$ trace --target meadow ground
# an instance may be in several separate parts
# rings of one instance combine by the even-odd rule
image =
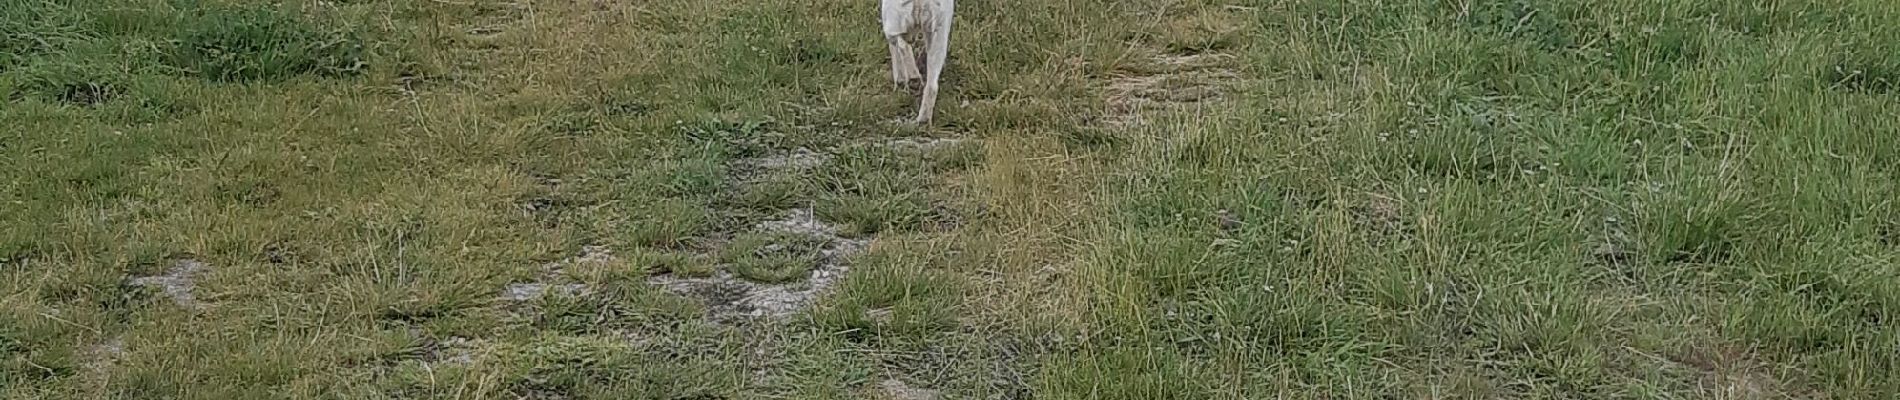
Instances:
[[[1892,398],[1900,382],[1900,9],[1883,0],[1048,0],[962,1],[937,126],[905,126],[912,98],[891,88],[872,0],[330,0],[0,0],[0,294],[0,398],[917,399],[1565,398],[1822,399]]]

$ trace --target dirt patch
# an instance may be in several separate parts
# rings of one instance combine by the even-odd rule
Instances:
[[[1635,254],[1625,245],[1615,241],[1605,241],[1596,245],[1591,251],[1591,256],[1601,264],[1615,266],[1622,266],[1630,262]]]
[[[1215,212],[1213,219],[1216,227],[1222,232],[1233,232],[1241,229],[1245,227],[1246,223],[1234,213],[1226,209],[1220,209]]]
[[[769,156],[746,159],[737,162],[741,165],[758,169],[769,170],[800,170],[814,168],[822,165],[832,158],[831,154],[820,153],[804,148],[798,148],[787,154]]]
[[[1160,72],[1204,70],[1209,69],[1219,69],[1235,61],[1236,57],[1230,54],[1216,53],[1199,53],[1195,54],[1166,54],[1155,57],[1151,60],[1152,66],[1159,67]]]
[[[927,152],[954,147],[969,141],[969,139],[951,138],[905,137],[888,139],[878,142],[871,143],[871,145],[903,151]]]
[[[739,176],[742,180],[764,172],[775,171],[803,171],[822,166],[833,159],[836,148],[816,150],[801,147],[785,153],[742,159],[733,162],[740,172]],[[951,148],[974,141],[971,139],[957,138],[897,137],[864,141],[843,145],[843,148],[862,146],[877,147],[908,152],[926,153]]]
[[[699,299],[706,304],[715,320],[727,321],[750,318],[776,318],[790,315],[807,307],[821,295],[841,281],[849,269],[845,259],[868,246],[869,240],[840,237],[835,226],[817,219],[810,208],[793,209],[784,218],[758,223],[753,230],[760,232],[804,235],[822,241],[819,263],[804,281],[784,284],[765,284],[743,280],[723,268],[713,276],[702,278],[687,278],[665,275],[650,278],[649,283],[683,295]]]
[[[157,288],[177,305],[189,309],[196,309],[201,306],[192,292],[195,286],[195,277],[208,268],[206,264],[195,260],[179,260],[165,273],[161,275],[135,278],[131,280],[130,284],[136,286]]]
[[[804,208],[791,210],[785,218],[761,222],[756,225],[757,230],[765,232],[781,232],[807,235],[822,238],[837,238],[837,228],[817,219],[812,209]]]
[[[115,365],[124,354],[126,350],[124,340],[120,338],[112,338],[103,342],[92,345],[83,352],[83,361],[80,369],[90,374],[103,376],[111,366]]]
[[[1356,224],[1367,231],[1385,235],[1412,236],[1412,229],[1404,218],[1402,212],[1402,203],[1396,198],[1380,194],[1369,194],[1363,203],[1351,205],[1347,210]]]
[[[560,293],[566,295],[584,295],[591,292],[591,288],[584,284],[558,284],[536,283],[514,283],[504,288],[501,298],[507,301],[526,301],[541,297],[550,292]]]
[[[1640,244],[1631,237],[1622,219],[1616,216],[1606,216],[1603,220],[1602,232],[1584,244],[1589,249],[1589,254],[1594,263],[1616,272],[1624,279],[1633,281],[1641,278],[1642,270],[1630,267],[1643,256],[1640,253]]]
[[[558,271],[558,269],[570,264],[581,263],[605,263],[614,261],[616,259],[611,250],[603,246],[593,246],[583,246],[579,255],[562,263],[549,264],[550,269]]]
[[[901,380],[895,379],[887,379],[877,385],[877,398],[885,400],[936,400],[941,398],[941,393],[935,390],[914,387]]]
[[[475,350],[482,344],[477,340],[461,337],[450,337],[439,341],[432,340],[424,344],[423,348],[422,361],[428,364],[441,364],[464,365],[473,362]]]
[[[1790,388],[1766,368],[1768,364],[1758,361],[1748,350],[1735,346],[1718,345],[1703,347],[1689,347],[1669,356],[1670,360],[1692,368],[1697,372],[1696,384],[1698,391],[1717,399],[1748,399],[1801,398],[1789,392]]]
[[[577,296],[592,293],[594,289],[588,285],[579,283],[563,283],[562,273],[567,267],[578,264],[597,264],[610,263],[618,260],[606,246],[582,246],[581,252],[573,257],[543,265],[541,276],[534,282],[513,283],[506,286],[498,296],[501,300],[514,302],[531,300],[552,293]]]

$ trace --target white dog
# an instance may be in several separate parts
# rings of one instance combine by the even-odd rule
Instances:
[[[915,122],[919,124],[928,124],[932,118],[938,92],[940,75],[947,60],[950,34],[954,11],[954,0],[880,0],[883,32],[887,39],[891,55],[892,79],[900,89],[912,89],[922,80],[922,99]],[[909,33],[922,35],[925,49],[923,68],[919,68],[919,58],[905,38]]]

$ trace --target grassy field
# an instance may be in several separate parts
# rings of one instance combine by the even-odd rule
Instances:
[[[0,399],[454,398],[459,399],[1266,399],[1522,398],[1887,399],[1900,392],[1900,9],[1884,0],[969,0],[960,5],[937,125],[908,126],[912,97],[891,87],[873,1],[535,0],[0,0],[0,395]]]

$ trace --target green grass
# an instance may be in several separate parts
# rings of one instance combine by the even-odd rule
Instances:
[[[818,239],[801,234],[789,233],[745,233],[735,238],[721,250],[721,259],[729,264],[730,271],[745,279],[765,283],[784,283],[804,280],[820,262],[822,242]]]
[[[1132,399],[1177,398],[1882,398],[1900,392],[1900,327],[1900,185],[1900,11],[1883,1],[1032,0],[961,3],[936,126],[904,126],[913,98],[890,89],[873,1],[772,2],[242,1],[0,1],[0,398],[878,398],[887,379],[961,398]],[[779,320],[725,316],[750,287],[828,285],[810,304]],[[179,260],[201,260],[190,309],[136,278],[164,275]],[[835,280],[808,280],[826,250],[860,238],[869,244]],[[808,212],[841,237],[775,233],[757,227]],[[723,269],[739,282],[685,293],[652,282],[721,279]],[[505,288],[530,282],[559,289],[528,300],[501,298]],[[613,257],[575,259],[602,245]],[[962,140],[920,149],[923,137]],[[792,154],[798,166],[761,167]]]

